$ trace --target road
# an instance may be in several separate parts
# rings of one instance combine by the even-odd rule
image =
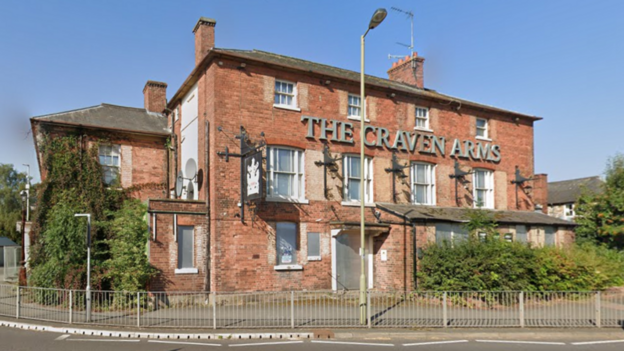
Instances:
[[[116,351],[159,351],[204,350],[216,347],[227,348],[234,347],[243,349],[248,348],[258,351],[264,350],[271,351],[322,351],[327,350],[338,351],[387,350],[391,349],[412,350],[457,351],[548,351],[552,350],[605,351],[620,351],[624,345],[624,332],[621,340],[572,340],[550,340],[546,338],[524,340],[468,339],[429,340],[401,339],[368,340],[362,339],[320,340],[234,340],[168,341],[160,340],[101,338],[45,332],[27,331],[11,328],[0,327],[0,351],[37,351],[41,350],[60,351],[71,350],[108,351],[112,349]],[[610,343],[595,343],[600,341]]]

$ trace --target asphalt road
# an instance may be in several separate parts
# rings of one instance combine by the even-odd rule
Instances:
[[[257,340],[224,340],[178,341],[101,338],[45,332],[27,331],[11,328],[0,328],[0,351],[33,351],[37,350],[63,351],[68,350],[109,351],[113,349],[117,351],[159,351],[204,350],[217,347],[224,348],[250,348],[256,351],[266,350],[289,351],[322,351],[326,350],[349,351],[402,349],[403,350],[476,351],[497,351],[501,350],[518,351],[546,351],[555,350],[602,351],[621,351],[624,346],[624,337],[620,340],[590,340],[574,341],[573,338],[568,340],[551,340],[547,338],[537,340],[529,340],[461,339],[404,340],[396,339],[360,340],[356,339],[342,340]]]

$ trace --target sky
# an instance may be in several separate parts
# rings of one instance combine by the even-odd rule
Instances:
[[[0,117],[1,163],[10,163],[23,172],[30,163],[35,183],[40,179],[29,122],[30,117],[109,103],[143,108],[143,88],[147,79],[168,82],[168,98],[172,97],[194,67],[194,25],[201,16],[217,19],[216,46],[222,48],[257,49],[359,71],[360,40],[375,9],[382,7],[388,9],[388,18],[366,36],[366,73],[386,78],[393,61],[388,55],[408,55],[411,35],[409,12],[414,14],[414,50],[425,59],[425,86],[448,95],[544,118],[535,123],[535,173],[548,173],[550,181],[602,175],[609,158],[624,151],[624,120],[620,109],[624,96],[624,0],[322,0],[201,0],[192,1],[124,0],[76,1],[58,0],[0,0]]]

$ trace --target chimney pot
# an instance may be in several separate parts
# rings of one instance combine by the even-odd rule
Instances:
[[[415,86],[422,89],[424,88],[424,77],[423,70],[424,58],[418,57],[415,51],[412,56],[408,55],[398,60],[398,62],[393,63],[392,67],[388,71],[389,79],[395,81]]]

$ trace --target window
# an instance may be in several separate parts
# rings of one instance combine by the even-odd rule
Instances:
[[[320,233],[310,232],[307,235],[307,243],[308,257],[308,261],[321,261],[320,244]]]
[[[356,156],[345,156],[343,161],[344,181],[344,197],[345,201],[355,201],[359,202],[361,198],[360,190],[362,178],[361,175],[361,164],[360,155]],[[366,156],[365,161],[365,172],[364,176],[365,188],[365,203],[373,203],[372,159]]]
[[[420,107],[416,107],[415,110],[415,128],[418,129],[423,129],[428,130],[429,128],[429,120],[428,109],[426,108]]]
[[[493,172],[488,170],[476,169],[474,173],[473,180],[473,191],[474,207],[494,209],[493,192]]]
[[[565,204],[564,207],[564,218],[567,219],[572,219],[575,215],[575,204],[573,203],[571,204]]]
[[[194,226],[178,226],[177,229],[178,257],[178,265],[175,273],[197,273],[197,269],[194,266]]]
[[[461,224],[442,223],[438,223],[435,225],[436,233],[436,243],[440,244],[446,241],[450,243],[459,241],[468,240],[468,232],[466,228]],[[479,235],[480,239],[482,237]]]
[[[555,235],[556,231],[554,227],[550,226],[545,226],[544,229],[544,244],[550,246],[554,246],[556,243],[555,239]]]
[[[487,139],[489,138],[488,129],[488,120],[480,118],[476,118],[476,137],[479,138]]]
[[[278,266],[285,265],[297,265],[297,226],[295,223],[285,222],[278,222],[276,225],[276,245],[277,259],[276,261]]]
[[[524,225],[516,225],[516,241],[518,242],[527,243],[528,239],[527,238],[527,227]]]
[[[120,145],[99,145],[99,161],[102,166],[103,177],[103,181],[105,185],[110,186],[118,179],[120,166]]]
[[[429,205],[435,205],[435,166],[427,163],[413,163],[411,168],[412,190],[412,202],[416,204]]]
[[[280,106],[284,106],[293,108],[297,108],[296,97],[296,89],[295,84],[291,82],[285,81],[275,80],[275,93],[274,104]]]
[[[267,198],[278,198],[294,200],[305,200],[304,177],[304,152],[300,150],[286,148],[270,147],[267,150],[268,161],[267,162],[268,167],[267,184]]]
[[[360,96],[353,95],[349,94],[348,97],[348,117],[359,119],[361,115],[361,100]]]

